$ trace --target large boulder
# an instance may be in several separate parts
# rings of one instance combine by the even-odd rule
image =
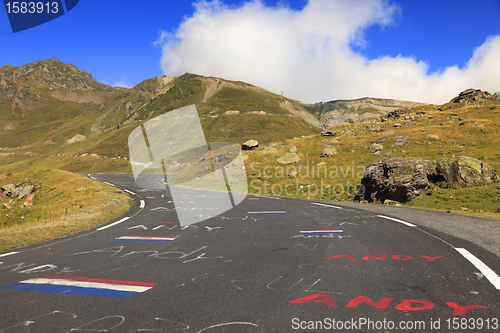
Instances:
[[[434,161],[434,163],[437,174],[441,176],[445,181],[459,184],[474,185],[479,184],[499,182],[500,180],[498,176],[492,168],[492,167],[479,160],[465,156],[460,156],[453,159],[442,159]]]
[[[421,158],[405,157],[393,158],[389,157],[378,161],[367,168],[361,181],[364,188],[364,199],[370,202],[383,202],[388,199],[400,202],[406,202],[411,200],[418,196],[429,187],[429,181],[427,175],[434,173],[433,164],[429,161]]]
[[[366,169],[361,182],[364,188],[364,192],[359,195],[358,199],[364,198],[370,202],[383,202],[386,200],[392,200],[400,202],[406,202],[411,200],[418,196],[428,189],[430,182],[446,181],[458,184],[471,185],[498,182],[500,181],[499,177],[491,167],[479,160],[469,157],[462,156],[452,159],[444,159],[431,161],[420,158],[410,157],[402,157],[384,158],[371,165]]]

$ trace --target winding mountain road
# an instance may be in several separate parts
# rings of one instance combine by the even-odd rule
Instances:
[[[181,227],[178,222],[174,204],[167,191],[139,189],[130,174],[96,174],[89,177],[124,190],[137,199],[137,205],[124,216],[89,230],[47,242],[0,253],[0,332],[203,332],[212,333],[235,332],[320,332],[324,331],[399,332],[403,330],[419,332],[496,332],[500,331],[500,263],[497,256],[472,243],[393,216],[333,203],[281,198],[249,196],[239,205],[223,214],[197,224]]]

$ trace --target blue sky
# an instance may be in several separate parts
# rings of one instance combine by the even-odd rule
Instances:
[[[485,0],[477,2],[459,0],[447,1],[309,0],[280,1],[269,0],[258,3],[237,0],[199,3],[196,7],[189,1],[150,0],[146,1],[80,0],[79,4],[70,12],[50,22],[23,32],[12,34],[5,9],[0,11],[0,38],[2,42],[0,65],[8,64],[19,66],[33,61],[56,58],[91,73],[96,80],[111,85],[133,86],[146,79],[164,74],[177,75],[187,72],[244,81],[304,102],[368,96],[444,103],[469,86],[493,91],[500,91],[500,66],[491,65],[500,47],[500,0]]]

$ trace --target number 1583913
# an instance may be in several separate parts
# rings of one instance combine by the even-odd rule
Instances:
[[[8,14],[36,14],[36,13],[40,14],[45,13],[50,14],[50,13],[54,14],[58,13],[60,9],[58,2],[6,2],[5,4]]]
[[[474,330],[476,329],[480,330],[485,329],[490,330],[492,329],[497,330],[499,327],[499,322],[498,318],[489,318],[485,319],[479,318],[458,318],[454,317],[456,318],[446,320],[447,329],[455,329],[455,330],[459,329],[463,330],[464,329]]]

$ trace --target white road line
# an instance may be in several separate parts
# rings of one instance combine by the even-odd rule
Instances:
[[[280,200],[282,199],[278,197],[266,196],[259,195],[255,195],[253,196],[264,198],[274,199],[276,200]]]
[[[329,205],[318,203],[313,203],[311,204],[322,206],[334,208],[338,209],[342,209],[344,208],[336,206],[330,205]]]
[[[91,179],[95,180],[97,179],[91,176],[90,177]]]
[[[111,186],[116,187],[115,185],[107,182],[102,182],[104,183]]]
[[[407,225],[411,227],[417,227],[417,226],[411,223],[401,220],[394,218],[381,215],[377,215],[377,217],[379,217],[387,219],[401,223]]]
[[[10,253],[0,254],[0,257],[3,257],[16,254],[20,252],[8,252]]]
[[[135,195],[137,195],[135,193],[126,189],[124,189],[124,191],[130,194]]]
[[[463,248],[454,248],[461,254],[479,270],[493,285],[497,290],[500,290],[500,277],[492,270],[485,264],[479,259],[467,250]]]
[[[129,217],[125,217],[120,220],[110,224],[97,229],[96,230],[100,231],[111,227],[123,222],[131,218]]]
[[[145,201],[143,200],[141,200],[140,204],[140,208],[144,208],[145,206]]]

